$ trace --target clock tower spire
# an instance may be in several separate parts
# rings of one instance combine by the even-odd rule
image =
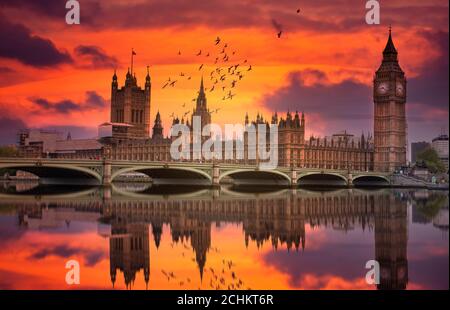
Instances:
[[[382,62],[378,70],[376,71],[373,83],[374,90],[373,94],[374,100],[374,171],[392,172],[402,166],[406,165],[406,127],[407,129],[405,108],[406,100],[406,80],[405,75],[398,62],[398,53],[393,42],[391,29],[390,27],[388,40],[384,50]]]

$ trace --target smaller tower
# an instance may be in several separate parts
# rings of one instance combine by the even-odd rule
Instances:
[[[153,128],[152,139],[163,139],[163,128],[161,119],[160,114],[160,112],[158,111],[155,119]]]
[[[202,77],[199,91],[198,96],[196,102],[196,106],[192,114],[191,124],[194,124],[193,119],[194,116],[199,116],[201,119],[201,125],[202,131],[205,125],[211,124],[211,114],[207,106],[207,100],[204,89],[203,77]]]

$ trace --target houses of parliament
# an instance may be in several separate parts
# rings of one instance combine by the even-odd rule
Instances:
[[[364,135],[356,136],[344,130],[326,137],[305,137],[307,118],[304,113],[288,113],[284,116],[280,116],[276,113],[268,120],[259,114],[252,120],[247,114],[244,119],[245,125],[270,124],[278,126],[278,166],[283,167],[310,168],[364,171],[392,172],[406,165],[406,116],[405,112],[406,94],[406,77],[399,64],[397,51],[393,42],[390,29],[388,39],[383,52],[381,65],[375,73],[373,81],[374,121],[373,135]],[[126,75],[124,86],[119,87],[118,78],[115,71],[112,79],[110,121],[99,126],[99,139],[85,140],[60,139],[54,143],[49,143],[53,148],[37,149],[38,143],[20,143],[19,150],[23,156],[32,157],[45,155],[60,158],[108,158],[116,160],[151,161],[171,162],[170,147],[174,138],[164,136],[161,115],[157,111],[152,129],[150,117],[152,84],[148,67],[144,87],[140,87],[134,73],[129,70]],[[196,104],[191,114],[191,119],[173,119],[173,124],[184,124],[192,128],[193,116],[200,116],[202,128],[212,121],[202,78],[199,89]],[[223,159],[214,159],[217,163],[255,164],[255,160],[248,158],[248,151],[242,159]],[[248,140],[244,134],[244,148]],[[234,150],[237,146],[237,141],[233,141]],[[22,140],[26,141],[30,137],[24,136]]]

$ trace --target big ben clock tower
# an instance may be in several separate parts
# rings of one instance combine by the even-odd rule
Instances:
[[[405,110],[406,96],[406,80],[405,75],[398,63],[398,54],[392,40],[391,29],[389,29],[389,38],[383,53],[383,59],[381,64],[375,75],[373,83],[374,89],[373,98],[374,96],[374,171],[392,172],[398,168],[406,164],[406,114]]]

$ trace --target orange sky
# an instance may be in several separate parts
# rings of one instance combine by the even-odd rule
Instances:
[[[127,27],[123,22],[117,22],[115,16],[96,16],[92,25],[83,23],[77,26],[66,25],[56,16],[35,11],[27,21],[20,18],[20,9],[27,8],[27,0],[23,4],[11,5],[0,8],[11,23],[19,23],[28,28],[31,34],[50,41],[59,52],[69,54],[74,61],[50,66],[31,65],[17,57],[0,53],[0,68],[6,68],[0,76],[0,111],[3,117],[20,120],[31,127],[72,126],[88,127],[94,135],[96,126],[109,119],[110,84],[113,71],[116,66],[120,85],[124,83],[126,70],[130,65],[130,51],[132,47],[136,50],[135,67],[139,85],[143,84],[147,66],[149,64],[152,82],[151,122],[157,111],[161,112],[167,134],[171,120],[168,116],[173,112],[180,117],[192,108],[201,75],[205,76],[205,86],[209,88],[208,73],[215,68],[213,55],[217,54],[223,45],[214,46],[214,39],[219,35],[228,45],[228,52],[236,51],[236,55],[230,57],[229,64],[241,63],[246,58],[253,71],[246,72],[242,82],[238,83],[233,100],[222,101],[223,92],[206,92],[210,109],[220,108],[219,117],[213,113],[213,121],[220,124],[242,122],[246,111],[254,117],[258,111],[268,118],[274,110],[264,99],[279,92],[289,84],[289,73],[302,72],[305,87],[322,84],[332,87],[349,80],[370,87],[374,72],[379,64],[388,33],[388,22],[393,24],[394,41],[399,52],[400,62],[409,79],[420,77],[424,66],[440,59],[442,51],[433,47],[434,42],[425,34],[448,30],[448,12],[439,14],[441,6],[448,9],[448,1],[392,1],[382,7],[382,26],[370,26],[364,23],[364,8],[360,1],[336,1],[336,14],[332,13],[333,5],[325,2],[305,2],[301,17],[295,14],[296,6],[282,0],[278,9],[273,2],[250,2],[249,9],[254,6],[263,13],[261,20],[274,18],[287,25],[282,38],[278,39],[269,22],[260,21],[255,17],[250,17],[248,26],[233,16],[226,16],[215,25],[208,19],[195,21],[195,15],[214,8],[215,1],[208,7],[191,8],[182,0],[176,1],[186,5],[186,16],[174,17],[170,11],[160,13],[168,15],[166,24],[159,20],[152,23],[152,18],[158,19],[156,11],[149,13],[148,22]],[[329,100],[311,108],[300,102],[288,103],[291,110],[305,110],[307,117],[307,134],[330,135],[330,130],[349,129],[358,135],[362,130],[371,132],[371,123],[349,125],[347,121],[322,115],[335,101],[331,92]],[[410,136],[424,138],[439,132],[440,127],[448,127],[448,107],[418,101],[411,103],[413,119],[416,114],[423,118],[416,124],[411,123]],[[97,47],[108,57],[117,61],[114,65],[100,67],[90,58],[77,55],[74,51],[80,45]],[[49,109],[46,110],[32,102],[32,98],[44,98],[51,103],[69,100],[79,105],[79,109],[63,113]],[[106,101],[106,108],[95,108],[84,106],[87,91],[94,91]],[[95,3],[121,17],[117,12],[123,3],[113,0],[109,5],[91,0],[86,4]],[[124,13],[133,16],[132,6],[151,4],[159,1],[132,1]],[[435,16],[417,16],[416,24],[411,24],[409,16],[415,14],[415,10],[429,12]],[[161,89],[168,77],[179,80],[175,88]],[[365,111],[371,111],[370,91],[367,91],[367,101],[354,104],[364,106]],[[417,133],[430,122],[434,123],[433,131],[426,134]],[[319,80],[311,72],[322,72],[326,79]],[[181,79],[180,72],[192,75],[192,80]],[[327,21],[341,26],[335,29],[326,25]],[[318,23],[313,25],[301,26],[305,22]],[[280,107],[277,112],[286,112],[285,107]],[[201,48],[202,56],[194,56]],[[199,65],[205,63],[203,70],[198,70]],[[204,56],[206,51],[212,55],[208,58]]]

